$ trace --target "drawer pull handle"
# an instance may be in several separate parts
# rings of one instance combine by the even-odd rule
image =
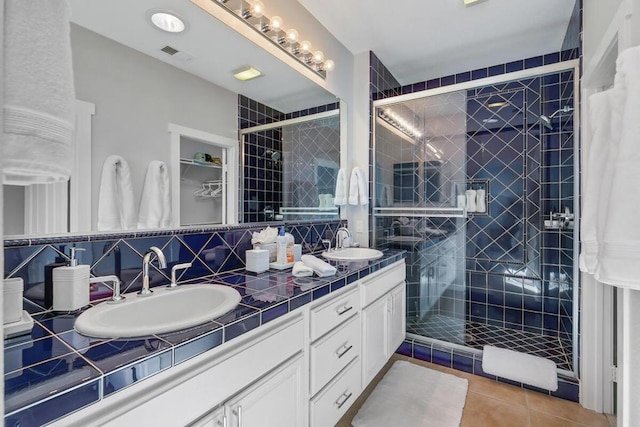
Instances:
[[[342,306],[337,308],[336,311],[339,316],[340,316],[348,312],[353,309],[353,306],[347,306],[346,304]]]
[[[222,421],[218,421],[217,424],[218,426],[227,427],[227,418],[225,414]]]
[[[353,348],[353,345],[348,346],[348,348],[346,344],[336,351],[338,358],[340,358],[342,357]],[[341,349],[344,348],[344,349],[341,353],[339,350]]]
[[[335,403],[336,404],[338,409],[339,409],[349,400],[353,393],[346,394],[348,393],[346,392],[342,394]]]

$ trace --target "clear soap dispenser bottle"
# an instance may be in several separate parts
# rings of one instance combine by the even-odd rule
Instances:
[[[70,258],[69,265],[55,268],[52,273],[53,285],[53,311],[72,311],[77,310],[89,304],[90,290],[90,286],[89,282],[90,276],[89,265],[79,265],[76,256],[76,251],[83,251],[86,249],[73,247],[70,250]]]

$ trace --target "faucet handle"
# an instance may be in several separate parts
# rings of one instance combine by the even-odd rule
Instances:
[[[322,239],[321,242],[325,247],[327,250],[327,252],[331,251],[331,240],[326,239]]]
[[[191,267],[193,263],[181,263],[183,264],[178,264],[172,267],[171,272],[171,282],[167,287],[167,288],[172,289],[174,289],[178,287],[177,281],[176,278],[176,272],[179,270],[183,270]]]

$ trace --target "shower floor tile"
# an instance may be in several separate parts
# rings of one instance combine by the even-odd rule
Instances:
[[[462,345],[481,350],[484,345],[490,345],[500,348],[508,349],[534,355],[551,360],[557,364],[559,369],[572,370],[571,364],[572,354],[571,343],[558,337],[548,336],[506,328],[474,322],[465,322],[464,320],[442,315],[435,315],[424,319],[407,321],[407,332],[435,339]]]

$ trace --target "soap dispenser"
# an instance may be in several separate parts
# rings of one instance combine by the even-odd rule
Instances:
[[[76,256],[76,251],[83,251],[86,249],[73,247],[70,250],[70,258],[69,265],[55,268],[52,273],[53,283],[53,311],[72,311],[77,310],[89,304],[90,294],[89,295],[90,287],[89,281],[90,277],[90,269],[89,265],[79,265]]]

